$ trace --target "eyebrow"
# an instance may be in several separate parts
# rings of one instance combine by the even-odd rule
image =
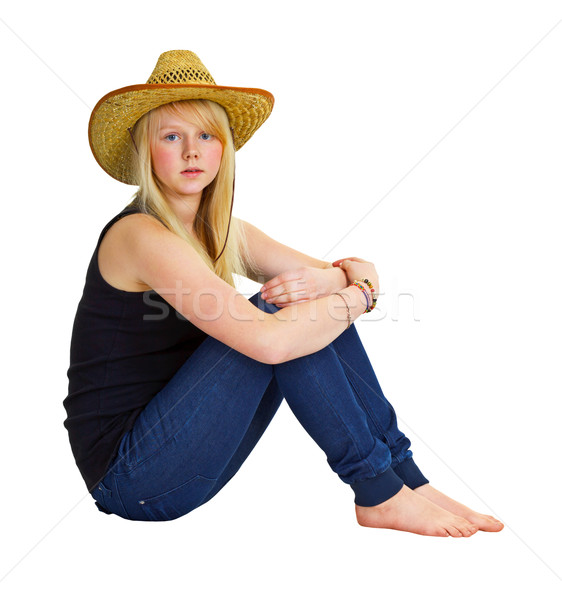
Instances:
[[[191,125],[196,127],[200,127],[199,125],[193,122],[186,121],[184,120],[180,120],[176,118],[173,118],[166,122],[162,119],[161,119],[159,128],[174,127],[179,127],[187,125],[185,124]]]
[[[167,129],[180,129],[184,127],[185,125],[178,122],[171,122],[173,123],[168,123],[160,125],[158,128],[159,132],[160,131]]]

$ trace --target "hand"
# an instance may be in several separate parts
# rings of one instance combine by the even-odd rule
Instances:
[[[356,257],[347,257],[349,258],[340,259],[331,263],[335,267],[339,267],[345,271],[349,286],[355,280],[359,280],[365,278],[369,280],[372,284],[375,292],[375,299],[379,293],[379,282],[377,273],[373,263],[364,260]]]
[[[260,291],[263,299],[282,308],[287,306],[312,300],[326,296],[341,289],[345,284],[341,269],[332,268],[303,267],[298,269],[286,271],[273,278],[264,284]]]

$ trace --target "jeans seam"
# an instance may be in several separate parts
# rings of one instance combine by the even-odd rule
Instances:
[[[176,429],[173,434],[171,434],[163,441],[159,445],[151,454],[134,463],[130,463],[123,459],[123,463],[129,469],[121,473],[126,474],[131,473],[146,462],[154,457],[176,438],[181,432],[198,413],[203,406],[204,392],[199,397],[197,406],[190,414],[188,419],[183,421]],[[223,358],[215,363],[214,369],[220,362],[224,369],[229,366],[235,358],[238,353],[231,348],[227,347],[227,351],[223,356]],[[188,390],[181,395],[176,401],[174,405],[169,412],[176,408],[190,390]],[[231,358],[225,363],[223,362],[229,354]],[[258,361],[254,361],[259,364]],[[141,441],[139,440],[137,444]]]
[[[358,388],[354,382],[346,372],[346,376],[352,388],[364,411],[369,418],[384,441],[387,446],[389,441],[385,431],[377,419],[376,419],[367,403],[365,401],[360,390]],[[345,368],[343,368],[344,372],[345,374]]]
[[[326,401],[333,413],[337,418],[342,426],[347,431],[349,436],[353,443],[356,453],[360,457],[360,462],[366,464],[370,469],[374,477],[378,475],[376,471],[372,465],[361,454],[358,448],[355,438],[347,426],[333,406],[329,399],[324,392],[323,388],[319,383],[315,366],[309,363],[313,362],[306,357],[307,362],[312,366],[313,378],[322,396]]]
[[[399,464],[408,457],[406,456],[402,456],[402,450],[400,449],[397,454],[394,448],[395,444],[393,440],[388,437],[380,424],[373,415],[369,407],[365,402],[361,394],[351,380],[350,383],[356,392],[358,400],[359,400],[365,412],[383,439],[385,444],[389,449],[392,459],[396,459],[398,464]]]
[[[348,369],[354,370],[342,360],[339,354],[334,348],[347,379],[355,392],[357,398],[360,402],[364,411],[383,439],[385,444],[389,449],[392,458],[399,458],[401,454],[395,454],[393,451],[396,441],[387,436],[387,432],[381,425],[374,415],[373,412],[365,401],[362,393],[354,382],[353,377],[354,374],[349,374]],[[372,391],[378,396],[378,394],[374,389]],[[382,397],[390,405],[383,395]],[[395,409],[390,406],[391,411]],[[369,387],[370,387],[368,383],[364,382]]]
[[[119,473],[114,475],[113,480],[114,484],[114,488],[115,496],[123,512],[127,519],[131,519],[131,518],[125,507],[125,503],[123,502],[119,488],[118,477],[124,475],[128,475],[128,473]]]
[[[176,431],[165,440],[149,455],[134,463],[127,462],[123,457],[123,464],[130,468],[122,473],[130,473],[150,459],[158,453],[169,443],[174,439],[200,409],[202,404],[203,396],[200,396],[198,405],[196,409],[190,413],[189,419],[183,422],[177,427]],[[174,410],[191,390],[187,390],[176,400],[172,408],[168,412],[168,413]],[[135,445],[136,445],[159,423],[156,423],[145,433],[141,439],[137,441]],[[227,352],[224,354],[223,359],[229,354],[231,353],[232,349],[228,348]],[[213,369],[223,361],[219,360],[213,365]],[[232,355],[230,363],[234,357]],[[151,401],[152,401],[157,397],[155,396]]]

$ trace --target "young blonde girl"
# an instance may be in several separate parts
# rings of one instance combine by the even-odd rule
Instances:
[[[90,122],[90,142],[95,158],[110,175],[123,182],[140,186],[132,202],[109,222],[102,231],[89,266],[73,329],[65,423],[78,467],[100,511],[137,521],[177,519],[211,499],[236,473],[269,424],[284,397],[304,428],[325,452],[331,469],[354,491],[357,520],[363,526],[399,529],[425,535],[467,537],[479,530],[499,531],[503,525],[493,518],[475,512],[435,490],[414,463],[409,441],[397,427],[395,412],[384,395],[352,322],[375,306],[379,280],[373,263],[353,257],[326,264],[278,243],[248,223],[233,218],[234,155],[270,115],[274,99],[266,90],[218,86],[195,54],[187,51],[173,51],[162,54],[147,84],[125,87],[105,95],[94,109]],[[242,274],[265,284],[250,301],[235,290],[233,274]]]

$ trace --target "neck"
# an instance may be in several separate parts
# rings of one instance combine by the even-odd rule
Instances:
[[[182,222],[189,233],[194,234],[193,227],[195,219],[201,200],[201,194],[197,197],[167,197],[168,202],[173,211]]]

